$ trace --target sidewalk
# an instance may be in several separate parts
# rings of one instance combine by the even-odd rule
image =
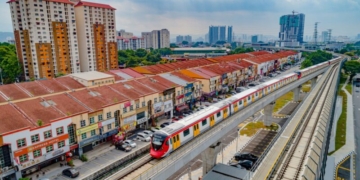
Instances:
[[[352,96],[345,88],[349,81],[349,77],[344,84],[342,88],[342,90],[344,90],[347,95],[347,107],[346,126],[346,142],[344,146],[343,146],[330,156],[336,157],[335,158],[335,164],[337,164],[339,163],[350,154],[354,152],[355,150],[354,128],[353,106],[353,100]]]

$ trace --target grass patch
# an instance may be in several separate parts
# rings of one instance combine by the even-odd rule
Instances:
[[[303,85],[302,88],[302,92],[310,92],[311,88],[311,86],[309,85]]]
[[[346,90],[351,94],[352,94],[352,84],[350,83],[348,83],[345,87]]]
[[[293,91],[289,91],[289,92],[285,94],[276,100],[273,111],[275,113],[279,111],[284,105],[290,101],[294,100],[293,99]]]
[[[241,130],[240,131],[240,135],[246,135],[250,137],[254,135],[257,131],[263,128],[264,129],[275,130],[275,131],[279,128],[277,124],[273,123],[268,127],[264,125],[265,124],[261,121],[256,121],[258,122],[253,122],[249,123]]]
[[[346,126],[347,108],[347,97],[346,93],[342,90],[340,91],[339,92],[339,96],[342,96],[343,100],[342,112],[337,123],[337,126],[335,140],[335,151],[339,149],[344,145],[345,145],[346,141]]]

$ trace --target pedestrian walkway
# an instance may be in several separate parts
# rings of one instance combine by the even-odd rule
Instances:
[[[330,156],[336,157],[335,158],[335,164],[338,164],[350,154],[354,152],[355,150],[354,128],[353,106],[353,100],[352,96],[345,88],[349,81],[349,77],[348,77],[342,88],[347,95],[347,107],[346,126],[346,142],[344,146],[343,146]]]

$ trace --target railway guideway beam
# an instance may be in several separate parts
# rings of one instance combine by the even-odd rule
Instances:
[[[201,154],[202,160],[203,172],[203,176],[204,176],[215,166],[216,162],[217,154],[220,152],[221,148],[221,142],[218,142],[212,145],[208,148],[202,153]]]
[[[271,102],[271,103],[265,106],[264,109],[264,125],[266,126],[270,126],[272,123],[273,118],[272,117],[274,107],[275,103],[276,102]]]
[[[302,88],[302,85],[299,86],[294,89],[293,90],[293,100],[294,102],[298,102],[302,100],[300,97],[300,92]]]

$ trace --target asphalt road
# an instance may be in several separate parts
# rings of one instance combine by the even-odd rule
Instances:
[[[355,87],[355,84],[353,87],[352,97],[353,97],[353,106],[354,115],[355,135],[356,155],[357,153],[355,162],[356,168],[355,166],[356,172],[355,176],[358,180],[360,177],[360,137],[360,132],[357,132],[360,128],[360,87]],[[358,90],[359,92],[355,92]]]

